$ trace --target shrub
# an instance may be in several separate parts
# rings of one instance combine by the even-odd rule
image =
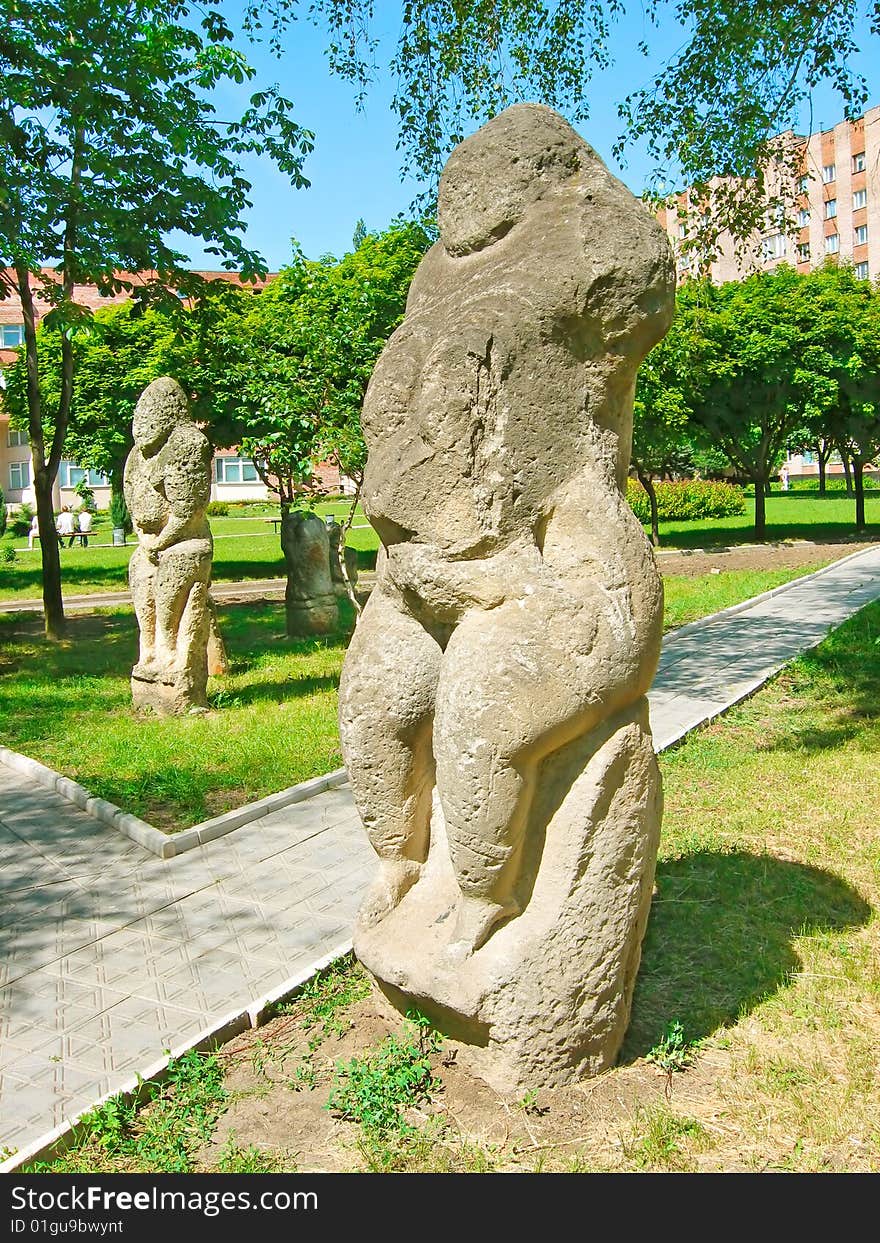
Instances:
[[[26,536],[29,532],[34,514],[34,509],[29,503],[23,502],[12,516],[10,522],[12,533],[17,536]]]
[[[216,516],[218,517],[229,515],[229,504],[225,502],[211,501],[207,506],[206,512],[210,516]]]
[[[131,532],[133,528],[129,512],[123,494],[119,492],[112,492],[108,511],[111,525],[115,529],[122,529],[127,532]]]
[[[0,537],[5,533],[7,525],[7,511],[5,497],[2,488],[0,488]]]
[[[729,517],[743,514],[747,508],[743,488],[724,482],[694,479],[669,482],[656,481],[654,485],[657,499],[658,515],[661,520],[682,521]],[[627,499],[639,520],[646,523],[650,521],[650,508],[647,494],[638,481],[631,478],[627,480]]]
[[[8,565],[16,561],[16,549],[10,545],[6,545],[3,549],[2,554],[2,561]]]
[[[80,501],[79,509],[84,509],[93,514],[97,513],[97,506],[93,490],[84,477],[76,486],[74,490]]]

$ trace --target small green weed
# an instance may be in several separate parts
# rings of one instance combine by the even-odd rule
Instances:
[[[686,1040],[682,1024],[677,1020],[667,1026],[665,1033],[658,1043],[650,1049],[646,1055],[646,1060],[654,1064],[662,1071],[668,1074],[684,1071],[692,1064],[695,1046]]]
[[[408,1133],[414,1130],[403,1118],[403,1110],[429,1099],[438,1086],[431,1069],[430,1055],[440,1050],[440,1042],[434,1032],[410,1022],[403,1036],[389,1035],[372,1055],[338,1064],[327,1107],[345,1119],[359,1123],[368,1131],[382,1135],[390,1131]]]

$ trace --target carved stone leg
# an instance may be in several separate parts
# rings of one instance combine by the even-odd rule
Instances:
[[[161,715],[178,715],[195,708],[206,708],[207,660],[207,643],[209,624],[208,601],[208,584],[211,563],[210,546],[206,549],[203,541],[185,541],[160,555],[160,563],[154,582],[156,642],[154,662],[148,669],[133,670],[132,689],[135,706],[149,708]]]
[[[431,747],[431,725],[441,654],[439,643],[376,588],[368,602],[349,648],[340,686],[340,732],[355,801],[370,840],[380,859],[380,871],[361,909],[359,920],[366,925],[374,924],[394,908],[417,879],[427,854],[434,768]]]
[[[128,578],[140,634],[138,661],[133,671],[135,675],[150,670],[156,661],[156,621],[155,580],[158,567],[148,560],[142,547],[138,546],[133,553],[129,563]]]

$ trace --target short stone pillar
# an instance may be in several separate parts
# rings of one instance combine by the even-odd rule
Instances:
[[[124,495],[139,542],[129,564],[129,582],[139,629],[139,658],[131,673],[133,705],[166,716],[207,708],[206,689],[208,671],[207,650],[210,627],[209,597],[213,544],[205,509],[210,498],[212,449],[210,443],[193,422],[185,393],[176,381],[165,376],[153,382],[137,401],[132,424],[134,444],[124,467]]]
[[[355,927],[354,949],[389,1001],[402,1010],[415,1005],[465,1044],[473,1068],[502,1091],[553,1085],[612,1065],[625,1032],[651,898],[661,813],[661,789],[645,699],[660,653],[663,591],[649,543],[625,499],[637,366],[671,322],[675,279],[669,243],[657,222],[564,120],[545,106],[525,104],[508,109],[452,151],[440,181],[440,239],[425,256],[412,283],[405,318],[380,356],[366,395],[362,420],[368,450],[363,505],[381,540],[375,586],[347,653],[340,688],[340,731],[355,801],[380,863]]]
[[[291,636],[303,636],[332,633],[338,627],[338,611],[336,594],[331,576],[329,536],[324,521],[316,514],[299,510],[284,510],[281,519],[281,543],[286,563],[287,583],[285,596],[287,633]]]

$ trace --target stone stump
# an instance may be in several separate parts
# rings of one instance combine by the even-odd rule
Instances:
[[[316,514],[299,510],[282,511],[281,528],[281,542],[286,564],[287,582],[285,597],[287,634],[293,636],[303,636],[332,633],[338,626],[337,598],[331,575],[329,537],[324,521]]]
[[[456,148],[443,171],[439,199],[440,236],[415,273],[403,322],[385,346],[366,393],[362,420],[369,454],[363,491],[364,508],[381,541],[375,586],[346,656],[340,688],[340,732],[355,801],[380,863],[355,927],[354,949],[390,1003],[402,1010],[415,1005],[464,1044],[474,1069],[502,1091],[553,1085],[612,1065],[626,1029],[652,891],[662,800],[645,699],[660,653],[663,591],[650,546],[624,495],[630,453],[633,393],[638,365],[670,325],[674,291],[674,262],[662,228],[566,122],[549,108],[528,103],[505,111]]]

